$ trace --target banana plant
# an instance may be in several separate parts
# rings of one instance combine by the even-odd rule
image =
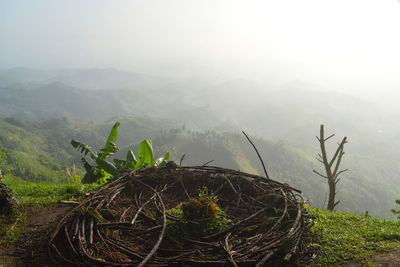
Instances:
[[[85,183],[91,183],[96,182],[103,183],[109,178],[113,175],[117,175],[118,171],[117,167],[112,163],[106,160],[108,157],[116,153],[120,149],[115,145],[117,138],[118,132],[119,122],[116,122],[112,128],[107,139],[106,143],[103,148],[98,151],[93,151],[91,147],[84,143],[75,140],[71,140],[71,144],[75,149],[79,151],[85,156],[89,155],[96,164],[96,165],[90,164],[88,160],[84,157],[82,157],[82,160],[86,173],[82,180]]]
[[[124,171],[130,169],[137,169],[145,167],[153,167],[151,166],[160,167],[164,167],[170,158],[170,152],[166,152],[164,156],[156,159],[154,159],[154,154],[151,140],[147,139],[142,141],[139,146],[138,155],[136,159],[134,152],[131,150],[127,151],[126,160],[115,159],[113,160],[119,171]]]
[[[86,173],[82,180],[85,183],[94,183],[92,182],[105,183],[110,176],[115,176],[125,171],[155,166],[156,167],[164,167],[170,158],[170,152],[168,152],[162,157],[155,160],[153,151],[152,142],[150,139],[144,140],[140,143],[137,158],[132,150],[128,151],[125,159],[113,159],[113,162],[108,161],[107,158],[118,152],[119,148],[116,146],[116,142],[118,134],[118,128],[121,124],[117,121],[112,128],[107,139],[105,146],[98,151],[93,151],[91,147],[79,141],[71,140],[71,145],[77,150],[83,154],[82,160]],[[95,163],[95,165],[90,163],[84,156],[89,156]]]

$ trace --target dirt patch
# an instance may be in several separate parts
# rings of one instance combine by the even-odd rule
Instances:
[[[48,251],[47,245],[49,236],[54,229],[55,225],[67,211],[73,207],[66,205],[54,204],[46,207],[34,206],[27,207],[23,212],[26,218],[25,221],[25,231],[19,236],[18,240],[9,246],[0,248],[0,266],[8,267],[19,266],[53,266],[52,261],[49,259],[47,251]]]
[[[376,254],[370,258],[370,262],[379,266],[386,267],[396,267],[400,266],[400,248],[396,248],[389,251],[384,252],[380,252]],[[352,261],[342,265],[345,267],[358,267],[363,266],[363,265],[357,262]]]
[[[382,266],[392,267],[396,266],[400,266],[400,248],[397,248],[388,252],[383,253],[379,253],[373,256],[371,260],[372,263],[379,264]]]

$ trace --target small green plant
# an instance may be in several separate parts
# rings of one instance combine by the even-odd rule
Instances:
[[[151,166],[160,167],[165,166],[170,157],[170,153],[168,152],[162,157],[155,160],[153,151],[152,142],[150,139],[144,140],[139,144],[138,157],[137,160],[132,150],[129,150],[126,155],[126,159],[113,159],[113,163],[107,159],[119,150],[115,143],[117,139],[118,133],[119,122],[116,122],[110,132],[105,145],[98,151],[93,151],[88,145],[78,141],[71,140],[71,145],[85,156],[89,155],[94,163],[91,163],[86,157],[82,157],[82,160],[86,173],[82,180],[83,183],[91,183],[96,182],[102,184],[106,182],[109,177],[118,175],[118,174],[131,169],[138,169],[144,167],[153,167]]]
[[[392,209],[391,210],[394,215],[398,214],[397,215],[397,220],[400,221],[400,210]],[[396,199],[398,200],[395,200],[395,203],[399,205],[400,205],[400,199]]]
[[[222,213],[221,208],[216,204],[217,200],[217,196],[208,193],[207,187],[203,187],[199,189],[198,198],[192,198],[185,202],[181,204],[183,214],[183,218],[188,220],[207,219],[213,220],[214,219],[219,218]]]
[[[71,170],[68,168],[66,168],[66,172],[68,176],[67,180],[68,180],[69,183],[76,184],[76,183],[78,184],[82,182],[82,180],[76,169],[75,165],[74,163]]]
[[[203,187],[199,189],[199,193],[197,198],[191,198],[187,201],[180,203],[177,207],[170,210],[170,214],[182,219],[179,223],[173,223],[169,229],[170,235],[177,237],[182,236],[199,237],[217,232],[224,228],[231,220],[227,218],[222,210],[217,203],[218,199],[217,196],[208,193],[207,187]]]

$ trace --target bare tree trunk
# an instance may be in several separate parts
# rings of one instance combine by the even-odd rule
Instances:
[[[336,184],[328,181],[329,189],[329,195],[327,209],[329,210],[333,210],[334,208],[339,202],[335,203],[336,189]]]
[[[335,135],[333,134],[326,138],[324,136],[324,125],[320,125],[320,137],[315,137],[319,140],[321,150],[321,154],[318,154],[317,160],[323,164],[325,171],[325,175],[320,173],[315,170],[313,170],[315,173],[324,178],[327,179],[329,188],[329,195],[327,209],[332,210],[338,205],[339,201],[335,202],[336,190],[336,185],[340,180],[339,175],[348,170],[349,169],[339,170],[339,166],[341,162],[342,157],[344,154],[343,150],[344,148],[344,144],[347,143],[347,137],[344,137],[342,141],[339,145],[333,157],[329,161],[326,151],[325,142]]]
[[[14,197],[10,190],[5,184],[2,179],[1,170],[0,171],[0,214],[11,214],[18,204],[18,200]]]

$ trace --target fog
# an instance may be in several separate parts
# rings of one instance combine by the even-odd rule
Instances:
[[[42,129],[39,125],[74,127],[74,123],[92,129],[119,120],[127,125],[126,145],[131,145],[130,137],[141,138],[136,132],[149,134],[142,138],[159,138],[177,153],[190,153],[204,147],[205,140],[217,142],[211,151],[203,151],[202,158],[216,157],[217,162],[231,162],[230,168],[246,168],[251,171],[257,169],[253,152],[241,143],[239,134],[242,129],[256,137],[262,154],[267,158],[275,178],[304,190],[304,196],[320,207],[324,200],[325,181],[315,177],[312,171],[318,163],[314,158],[319,148],[315,138],[321,123],[325,124],[327,132],[349,137],[344,164],[352,169],[339,185],[340,210],[356,212],[370,211],[374,215],[387,218],[400,190],[398,181],[400,153],[400,108],[398,104],[400,83],[400,2],[396,0],[280,1],[252,0],[245,1],[225,0],[145,0],[141,1],[69,0],[0,0],[0,122],[9,127],[26,127],[46,133],[56,129]],[[0,141],[10,139],[6,130]],[[194,146],[185,146],[192,139]],[[69,148],[69,143],[59,143]]]
[[[293,1],[255,1],[214,0],[192,1],[181,0],[111,1],[96,0],[90,1],[53,1],[49,0],[27,1],[1,0],[0,5],[0,68],[10,68],[20,66],[39,68],[113,68],[183,79],[191,78],[220,81],[241,78],[251,80],[276,89],[283,88],[294,82],[309,84],[319,90],[331,90],[345,92],[373,100],[387,101],[398,95],[396,91],[400,84],[400,37],[398,30],[400,23],[400,4],[397,0],[384,1],[380,0],[322,1],[315,0]]]

